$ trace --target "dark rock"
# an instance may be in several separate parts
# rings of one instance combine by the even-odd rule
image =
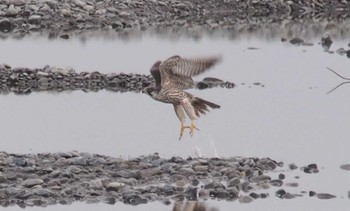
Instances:
[[[276,193],[275,193],[278,198],[283,198],[286,193],[288,193],[283,189],[279,189],[281,190],[276,191]]]
[[[279,174],[278,177],[280,180],[284,180],[285,179],[285,175],[283,174]]]
[[[318,199],[332,199],[337,197],[331,194],[325,193],[317,193],[316,195]]]
[[[248,195],[254,199],[256,199],[260,198],[260,195],[256,193],[253,192]]]
[[[302,44],[303,42],[304,44],[304,40],[300,38],[296,37],[296,38],[291,39],[289,42],[294,45],[298,46]]]
[[[144,204],[148,203],[148,200],[145,198],[143,198],[138,195],[128,195],[123,197],[123,201],[125,204],[136,205]]]
[[[350,171],[350,164],[344,164],[339,167],[343,170]]]
[[[11,32],[12,30],[12,25],[9,19],[7,18],[3,18],[1,19],[0,20],[0,31],[3,32],[8,33],[6,32]]]
[[[278,179],[274,179],[276,180],[271,180],[270,183],[272,186],[279,187],[283,185],[283,181]]]
[[[316,192],[312,191],[309,191],[309,196],[312,197],[316,195]]]
[[[8,180],[7,179],[6,175],[1,172],[0,173],[0,183],[4,183]]]
[[[63,39],[67,39],[66,40],[70,38],[71,37],[67,34],[63,34],[63,35],[58,36]]]

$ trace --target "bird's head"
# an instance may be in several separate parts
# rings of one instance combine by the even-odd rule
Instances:
[[[148,95],[153,98],[157,95],[157,91],[155,87],[151,86],[149,87],[147,87],[142,90],[142,93],[144,93]]]

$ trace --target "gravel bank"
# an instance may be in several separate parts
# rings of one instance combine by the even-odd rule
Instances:
[[[30,94],[31,92],[44,91],[59,91],[72,90],[95,91],[105,90],[117,92],[141,92],[145,87],[154,86],[154,78],[150,75],[146,75],[130,73],[128,74],[123,73],[117,74],[104,74],[96,71],[94,72],[83,72],[77,73],[72,69],[63,69],[54,67],[46,66],[43,68],[32,69],[26,68],[13,68],[7,65],[0,65],[0,93],[5,94],[12,92],[19,94]],[[236,85],[233,83],[214,78],[205,78],[201,81],[196,83],[195,87],[199,89],[203,89],[217,87],[232,88]]]
[[[7,34],[12,34],[17,37],[22,37],[28,34],[42,32],[48,33],[50,38],[60,37],[67,40],[73,33],[78,34],[88,31],[104,30],[113,31],[119,34],[131,33],[137,31],[165,31],[169,30],[173,32],[184,31],[194,34],[205,31],[221,30],[234,32],[241,30],[251,31],[277,23],[281,26],[291,23],[312,25],[316,24],[326,29],[322,26],[324,22],[330,22],[327,29],[337,26],[331,21],[342,22],[349,18],[350,6],[349,1],[303,1],[269,0],[264,1],[250,0],[245,1],[223,0],[200,0],[182,1],[164,0],[160,1],[144,0],[105,1],[97,0],[79,0],[57,1],[52,0],[36,1],[14,0],[3,0],[0,4],[0,31],[5,38]]]
[[[95,203],[101,202],[111,204],[121,202],[126,204],[137,205],[155,201],[159,201],[169,205],[172,201],[216,199],[232,201],[236,200],[241,203],[250,203],[255,200],[270,197],[271,189],[276,197],[284,199],[292,199],[306,195],[320,199],[331,199],[336,197],[335,195],[311,191],[294,194],[284,190],[282,186],[294,188],[299,186],[297,182],[284,182],[285,174],[298,168],[293,164],[289,165],[289,169],[283,169],[283,162],[277,162],[268,158],[233,157],[229,158],[191,158],[173,157],[169,159],[163,158],[156,153],[152,155],[136,157],[128,160],[107,156],[74,151],[68,152],[29,154],[11,154],[4,152],[0,152],[0,205],[4,207],[15,205],[22,207],[31,206],[46,206],[56,204],[70,204],[76,201]],[[317,164],[311,164],[300,168],[300,172],[308,174],[318,174]]]

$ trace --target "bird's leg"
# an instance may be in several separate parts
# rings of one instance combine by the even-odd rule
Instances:
[[[194,130],[194,129],[198,130],[200,130],[196,127],[195,122],[193,119],[191,124],[190,131],[190,135],[193,136]]]
[[[183,135],[183,133],[186,128],[190,128],[190,126],[184,126],[183,122],[181,122],[180,135],[179,139],[180,141]]]

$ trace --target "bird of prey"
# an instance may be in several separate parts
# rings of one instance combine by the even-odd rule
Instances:
[[[155,86],[147,87],[142,91],[147,94],[155,100],[165,103],[173,104],[175,112],[181,123],[180,134],[179,140],[181,140],[185,128],[190,128],[190,135],[193,136],[194,130],[198,129],[195,124],[195,119],[201,115],[199,114],[205,114],[209,107],[213,109],[220,108],[220,106],[214,103],[202,99],[184,91],[186,89],[192,88],[194,86],[194,82],[191,77],[202,73],[210,68],[215,64],[220,61],[220,57],[192,58],[194,59],[182,58],[176,55],[169,58],[162,62],[158,61],[152,66],[150,71],[155,80]],[[184,126],[186,118],[185,112],[191,120],[191,126]]]

